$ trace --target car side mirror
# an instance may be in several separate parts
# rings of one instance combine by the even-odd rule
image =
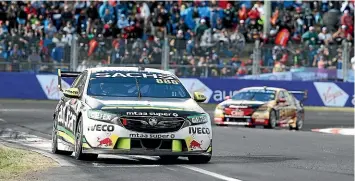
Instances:
[[[227,96],[223,99],[226,100],[232,99],[231,98],[231,96]]]
[[[287,100],[283,98],[279,98],[281,99],[278,99],[278,103],[285,103],[286,101]]]
[[[204,102],[207,98],[206,97],[203,93],[199,92],[194,92],[194,100],[197,102]]]
[[[79,89],[77,88],[68,88],[70,89],[66,89],[63,91],[63,95],[66,97],[71,98],[79,98]]]

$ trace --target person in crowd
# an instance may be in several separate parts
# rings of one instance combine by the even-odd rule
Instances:
[[[284,66],[314,66],[323,65],[319,56],[323,56],[325,69],[334,66],[329,57],[337,56],[333,46],[339,47],[344,40],[352,42],[354,35],[354,2],[328,2],[288,1],[272,3],[272,18],[266,21],[263,1],[221,2],[185,1],[159,2],[155,1],[141,2],[112,1],[37,1],[33,2],[11,1],[2,1],[0,5],[0,38],[4,40],[4,45],[0,57],[5,57],[9,60],[16,59],[27,59],[26,55],[32,55],[30,47],[39,47],[39,55],[43,61],[68,62],[67,56],[74,36],[80,37],[77,42],[86,42],[79,49],[80,61],[89,60],[96,63],[108,62],[112,64],[128,63],[160,64],[162,59],[164,47],[164,38],[168,38],[170,52],[169,59],[174,66],[185,65],[191,66],[191,70],[187,69],[176,71],[186,76],[190,74],[198,75],[221,76],[234,75],[241,69],[239,76],[250,73],[242,70],[242,65],[251,66],[253,61],[246,63],[257,39],[262,41],[261,48],[267,48],[272,51],[275,46],[282,46],[281,52],[273,56],[262,55],[261,65],[275,66],[277,70],[284,71]],[[272,31],[265,35],[263,33],[263,23],[270,23]],[[201,72],[200,66],[216,67],[209,68],[207,72]],[[275,43],[279,38],[283,40],[281,45]],[[289,43],[293,45],[291,49],[287,48]],[[236,40],[231,37],[243,37]],[[119,36],[119,44],[113,43],[117,41]],[[6,42],[14,42],[11,46]]]
[[[315,33],[315,28],[312,26],[310,26],[308,31],[303,34],[302,37],[303,42],[307,45],[315,45],[317,42],[318,36],[316,32]]]
[[[347,27],[346,25],[342,25],[338,30],[339,31],[337,31],[332,35],[334,40],[339,44],[341,44],[341,42],[349,37],[352,37],[350,32],[348,30],[347,32]]]
[[[330,45],[328,44],[333,43],[333,39],[331,34],[327,31],[327,27],[323,27],[321,32],[318,35],[318,39],[320,42],[318,43],[325,45]]]

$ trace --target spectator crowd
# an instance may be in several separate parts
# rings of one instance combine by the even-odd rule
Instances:
[[[175,68],[176,74],[180,76],[239,76],[251,73],[251,66],[256,56],[253,52],[254,42],[260,41],[260,66],[266,66],[260,70],[266,72],[275,72],[286,71],[288,67],[314,67],[320,69],[337,68],[341,67],[344,42],[348,42],[353,48],[354,26],[354,0],[342,1],[277,1],[271,2],[271,18],[265,18],[264,1],[203,1],[199,0],[193,1],[114,1],[0,1],[0,64],[9,63],[13,66],[5,70],[20,69],[20,63],[29,63],[39,65],[59,64],[68,63],[73,53],[71,50],[75,44],[80,63],[101,64],[133,64],[160,65],[167,45],[169,49],[168,59],[171,67]],[[265,34],[262,27],[266,23],[270,23],[270,31]],[[74,37],[79,38],[73,42]],[[167,36],[168,42],[164,41]]]

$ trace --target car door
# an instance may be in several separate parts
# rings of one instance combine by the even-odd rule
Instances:
[[[296,114],[297,109],[295,99],[294,101],[293,95],[286,91],[284,91],[285,97],[287,101],[288,105],[287,103],[286,114],[287,119],[289,119],[293,118]]]
[[[285,96],[284,91],[279,91],[277,96],[276,103],[277,101],[276,107],[277,111],[278,109],[279,121],[284,120],[285,120],[287,115],[286,114],[287,108],[286,110],[287,106],[287,102],[279,102],[279,100],[284,99],[285,101]]]

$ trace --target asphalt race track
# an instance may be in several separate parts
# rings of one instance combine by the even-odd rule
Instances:
[[[341,181],[354,180],[354,136],[349,136],[311,132],[310,129],[337,127],[354,127],[354,112],[329,111],[325,112],[315,111],[306,111],[306,120],[303,131],[291,131],[284,129],[269,130],[256,128],[226,127],[213,127],[213,158],[209,164],[191,165],[184,158],[175,163],[167,164],[162,163],[154,157],[125,156],[112,158],[100,156],[98,160],[94,162],[78,161],[71,157],[59,156],[72,165],[54,168],[42,173],[35,173],[31,176],[37,180],[59,181],[68,180],[84,181],[89,180],[117,180],[182,181],[219,180],[252,181],[256,180],[269,181],[299,180],[306,181],[316,180],[323,181]],[[6,128],[22,131],[48,139],[51,139],[52,115],[56,102],[42,101],[0,100],[0,132]],[[207,110],[210,114],[213,110]]]

